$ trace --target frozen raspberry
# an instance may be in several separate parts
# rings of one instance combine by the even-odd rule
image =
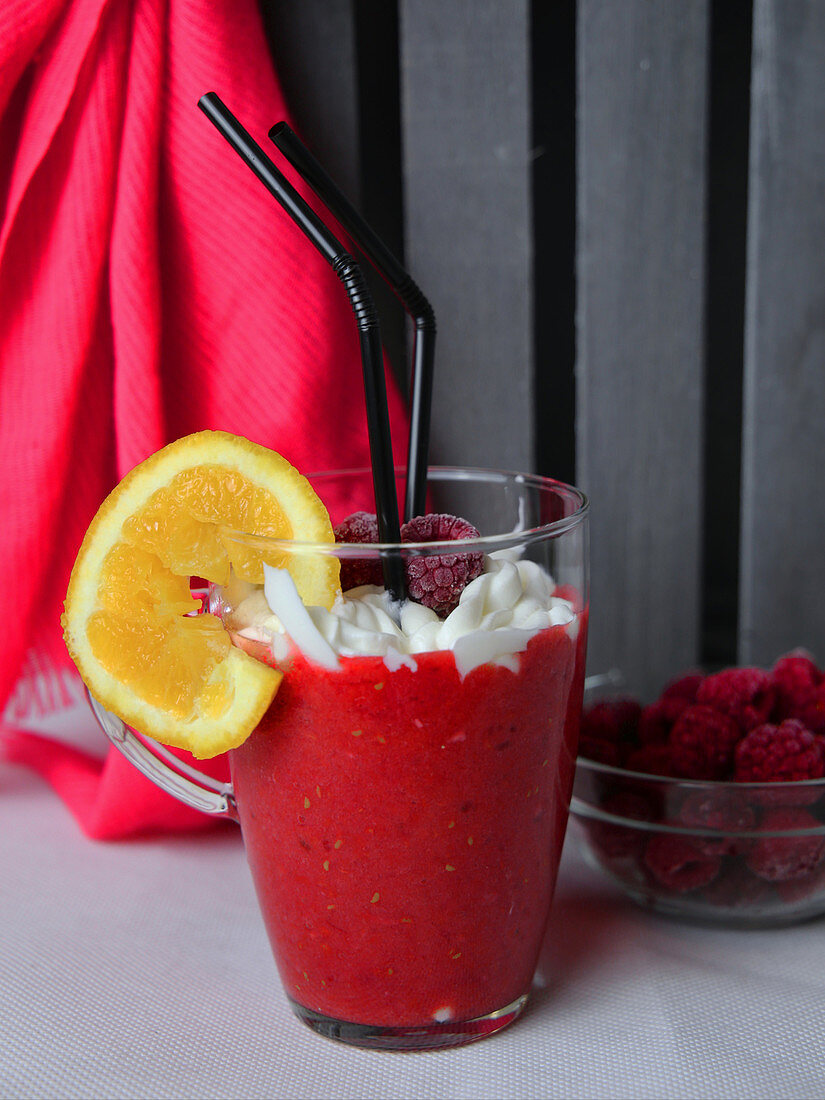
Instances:
[[[616,742],[582,734],[579,739],[578,748],[578,755],[589,760],[616,767],[621,764],[621,756],[619,746]]]
[[[767,721],[773,708],[775,693],[768,674],[757,668],[732,668],[706,677],[699,686],[696,695],[696,703],[711,707],[733,718],[744,733]]]
[[[825,756],[821,741],[797,720],[787,719],[779,725],[765,724],[751,731],[740,743],[736,751],[735,779],[744,782],[790,781],[821,778],[825,772]]]
[[[703,673],[696,672],[687,674],[667,685],[661,694],[661,699],[682,699],[690,703],[695,702],[698,689],[705,677]]]
[[[714,831],[724,835],[716,837],[697,835],[691,838],[706,855],[720,855],[729,854],[737,850],[737,841],[731,834],[752,831],[756,821],[755,811],[738,791],[720,790],[697,790],[688,794],[678,813],[679,822],[686,827]]]
[[[794,879],[776,883],[776,890],[784,902],[791,904],[807,899],[825,889],[825,862],[821,862],[814,870],[807,874]]]
[[[457,606],[461,592],[483,570],[483,556],[480,552],[426,556],[410,556],[405,563],[409,598],[432,609],[443,619]],[[479,537],[479,531],[466,520],[448,514],[430,514],[412,519],[401,527],[401,541],[426,543]]]
[[[624,766],[627,770],[651,775],[671,777],[675,775],[671,750],[667,744],[647,744],[635,749],[627,755],[624,761]]]
[[[377,515],[363,511],[358,511],[343,519],[334,529],[336,542],[345,543],[365,543],[370,544],[379,542],[379,533]]]
[[[805,704],[799,707],[798,711],[795,715],[810,731],[821,736],[825,736],[825,682],[814,688],[813,694]]]
[[[735,755],[734,780],[741,782],[780,783],[822,778],[825,773],[825,750],[822,739],[805,728],[799,720],[787,719],[779,725],[765,724],[751,731],[737,746]],[[798,789],[757,792],[761,804],[778,805],[808,805],[816,802],[823,792],[817,788]]]
[[[770,679],[776,695],[774,714],[777,719],[798,718],[814,697],[816,690],[823,678],[813,661],[805,654],[798,652],[784,656],[777,661],[770,673]]]
[[[760,823],[758,831],[772,834],[756,841],[747,858],[748,867],[758,876],[772,882],[785,882],[807,877],[817,869],[825,858],[825,836],[821,835],[822,823],[805,810],[798,808],[777,808],[767,812]],[[820,835],[778,835],[789,830],[820,829]]]
[[[685,709],[691,705],[689,700],[676,696],[668,698],[663,697],[645,707],[640,718],[638,732],[638,739],[641,744],[662,744],[667,741],[674,724]]]
[[[630,825],[626,826],[612,822],[593,819],[584,823],[590,842],[602,857],[609,861],[639,855],[646,841],[647,833]],[[620,790],[606,797],[600,805],[600,809],[603,813],[619,818],[642,822],[654,821],[655,811],[649,800],[642,795],[631,791]]]
[[[738,860],[726,860],[718,877],[703,890],[702,895],[704,900],[715,907],[735,910],[756,907],[768,899],[771,892],[770,884],[752,873],[745,864]]]
[[[362,511],[358,511],[347,517],[334,528],[335,541],[339,543],[351,543],[374,544],[379,542],[378,524],[376,515]],[[380,559],[341,559],[341,586],[343,591],[363,585],[383,585],[383,575]]]
[[[731,770],[735,747],[741,736],[740,728],[732,718],[710,707],[696,704],[683,711],[671,730],[668,742],[671,752],[676,775],[687,778],[707,780],[723,779]]]
[[[619,697],[618,698],[599,701],[588,708],[582,715],[581,728],[581,738],[591,738],[616,743],[635,740],[641,709],[640,704],[631,698]]]
[[[644,862],[658,883],[670,890],[679,893],[685,893],[707,886],[718,874],[721,864],[721,856],[709,856],[701,851],[691,838],[680,835],[656,834],[649,840],[644,853]]]

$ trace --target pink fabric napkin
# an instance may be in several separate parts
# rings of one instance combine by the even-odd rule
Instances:
[[[201,94],[214,89],[262,145],[270,124],[289,115],[276,79],[255,0],[5,0],[0,7],[0,223],[0,545],[7,583],[0,675],[0,713],[18,680],[45,666],[57,687],[68,661],[58,625],[68,576],[85,529],[105,494],[133,465],[172,439],[203,428],[222,428],[273,447],[303,471],[369,463],[358,335],[346,294],[331,270],[196,107]],[[157,791],[112,750],[105,762],[6,724],[0,739],[6,757],[35,767],[61,795],[90,837],[115,837],[148,830],[206,827],[210,822]],[[407,440],[400,398],[390,385],[391,425],[398,459]],[[225,760],[212,767],[225,775]]]

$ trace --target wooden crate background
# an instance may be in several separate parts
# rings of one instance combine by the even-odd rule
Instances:
[[[396,252],[435,306],[439,325],[432,461],[518,468],[577,481],[592,501],[591,673],[620,668],[630,690],[650,698],[671,677],[689,666],[771,662],[790,647],[804,646],[825,663],[825,458],[825,2],[818,0],[365,0],[261,0],[277,67],[302,135]],[[378,291],[386,345],[402,382],[407,358],[403,313]]]

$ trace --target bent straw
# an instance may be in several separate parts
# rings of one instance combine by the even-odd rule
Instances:
[[[358,325],[361,348],[372,471],[380,542],[399,544],[400,532],[381,341],[377,315],[373,301],[359,266],[214,92],[210,92],[200,98],[198,106],[330,264],[347,291]],[[394,601],[405,599],[405,581],[403,563],[398,551],[381,553],[384,584]]]
[[[415,324],[411,397],[410,434],[408,444],[407,477],[404,515],[406,520],[426,512],[426,482],[431,414],[436,324],[434,311],[416,283],[341,191],[322,166],[285,122],[278,122],[269,130],[269,137],[339,221],[390,286]]]

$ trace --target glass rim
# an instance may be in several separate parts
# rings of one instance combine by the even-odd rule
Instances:
[[[825,777],[797,780],[759,781],[719,780],[704,780],[640,772],[590,759],[579,755],[576,760],[576,768],[615,778],[628,778],[634,781],[641,781],[695,789],[727,790],[747,792],[760,791],[760,792],[797,791],[820,787],[825,788]]]
[[[489,553],[558,537],[580,526],[590,511],[590,501],[583,491],[568,483],[541,475],[496,468],[453,466],[430,466],[428,470],[428,481],[444,481],[501,484],[516,484],[566,495],[578,504],[571,514],[538,526],[471,538],[425,542],[373,543],[323,543],[270,537],[226,527],[221,529],[221,537],[257,547],[269,547],[276,551],[312,553],[344,558],[377,556],[384,552],[401,550],[408,555],[423,555],[469,553]],[[365,477],[373,478],[370,466],[313,472],[303,475],[311,484],[322,479]],[[396,479],[405,477],[405,468],[395,466]]]
[[[761,840],[777,838],[825,837],[825,823],[819,823],[815,826],[784,829],[773,828],[761,830],[755,827],[740,829],[726,829],[680,823],[673,821],[652,821],[632,818],[608,812],[593,806],[574,795],[570,803],[570,816],[581,822],[596,822],[621,828],[634,829],[643,833],[699,837],[706,839],[726,838],[731,839]]]

